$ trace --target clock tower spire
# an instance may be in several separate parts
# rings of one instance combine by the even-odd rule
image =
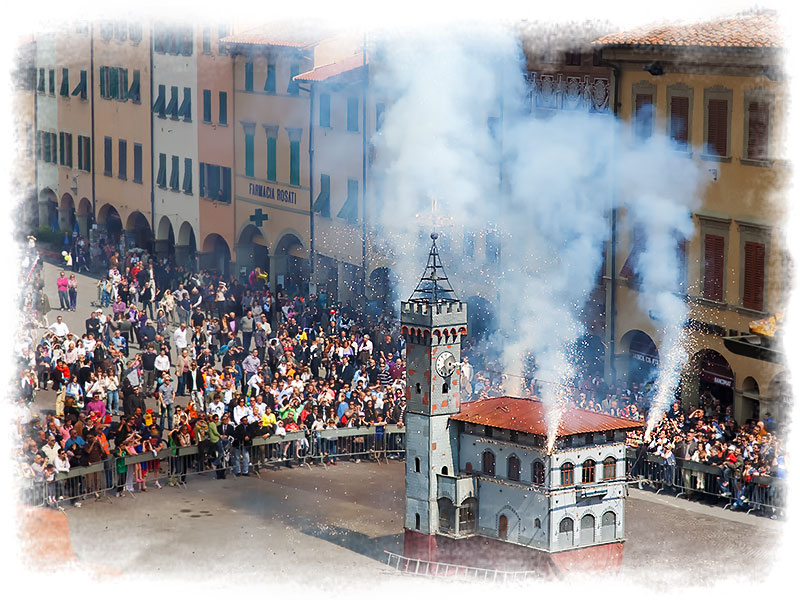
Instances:
[[[406,494],[405,543],[408,556],[435,556],[435,534],[438,529],[439,518],[437,502],[437,474],[454,474],[458,468],[458,447],[456,430],[448,426],[449,416],[460,411],[460,356],[462,336],[467,333],[467,305],[458,299],[445,273],[437,245],[438,234],[431,233],[432,244],[425,269],[419,282],[408,301],[401,303],[401,330],[406,342],[407,383],[406,446]]]

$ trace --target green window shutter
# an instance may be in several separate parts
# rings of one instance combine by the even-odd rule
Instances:
[[[119,179],[127,179],[127,141],[120,139],[118,143],[118,153],[119,151],[118,168],[119,173],[118,175]]]
[[[264,88],[264,91],[273,94],[276,92],[276,65],[273,63],[269,63],[267,66],[267,75]]]
[[[183,92],[183,100],[179,110],[178,115],[183,117],[184,121],[191,122],[191,88],[187,87],[184,87]]]
[[[330,176],[326,174],[321,174],[320,179],[320,192],[312,207],[312,211],[319,213],[322,217],[330,218]]]
[[[249,177],[254,177],[254,133],[246,133],[245,138],[245,175]]]
[[[108,176],[112,176],[112,138],[106,136],[104,139],[104,175]]]
[[[216,165],[208,165],[208,179],[209,197],[215,200],[218,200],[220,196],[220,167]]]
[[[62,68],[62,78],[60,90],[60,95],[65,97],[69,97],[69,79],[68,72],[69,74],[68,68]]]
[[[179,157],[174,155],[173,155],[171,160],[172,166],[171,164],[170,186],[171,190],[175,191],[179,191]]]
[[[101,65],[99,74],[100,86],[100,94],[101,98],[106,98],[106,73],[107,67]]]
[[[337,217],[343,219],[352,224],[356,222],[358,217],[358,180],[348,179],[347,189],[348,187],[347,200],[338,214]]]
[[[169,103],[166,108],[166,113],[168,113],[171,119],[176,120],[178,119],[178,86],[171,86],[170,95],[170,99]]]
[[[221,169],[222,173],[222,187],[219,198],[221,202],[231,203],[231,171],[230,167],[224,167]]]
[[[192,161],[190,158],[186,158],[185,161],[184,173],[183,184],[183,192],[188,194],[192,194]]]
[[[55,94],[55,69],[50,69],[48,73],[49,80],[48,83],[48,90],[51,95]]]
[[[161,84],[158,87],[158,95],[153,107],[153,112],[155,112],[159,118],[165,118],[165,98],[166,94],[165,85]]]
[[[65,164],[64,149],[64,133],[60,131],[59,136],[59,164],[63,166]]]
[[[253,91],[253,63],[248,60],[245,64],[245,91]]]
[[[134,172],[133,181],[137,183],[142,183],[142,145],[134,142]]]
[[[109,98],[115,99],[119,98],[119,69],[115,67],[109,68]]]
[[[207,192],[205,184],[205,172],[206,164],[202,162],[199,162],[199,197],[207,197]]]
[[[118,98],[123,101],[126,101],[128,98],[129,87],[128,86],[129,82],[128,77],[128,69],[124,69],[120,68],[119,70],[121,78],[121,82],[120,87],[119,94]]]
[[[227,93],[220,91],[219,94],[219,123],[223,125],[227,125]]]
[[[159,187],[166,188],[166,155],[163,153],[159,153],[159,167],[156,182]]]
[[[267,137],[267,181],[276,182],[276,169],[277,141],[275,137]]]
[[[81,99],[86,99],[87,72],[86,70],[80,70],[80,81],[72,91],[72,95],[76,96],[80,95]]]
[[[44,93],[45,89],[45,69],[40,67],[39,72],[39,77],[38,81],[37,90],[39,92]]]
[[[78,146],[78,169],[81,170],[83,169],[83,164],[82,143],[83,137],[79,135],[77,138]]]
[[[347,130],[353,132],[358,132],[358,98],[351,97],[347,99]]]
[[[65,138],[66,144],[66,162],[67,166],[71,168],[73,166],[72,151],[72,138],[73,138],[72,134],[66,134]]]
[[[140,93],[140,70],[133,70],[133,79],[127,94],[127,98],[131,100],[134,104],[139,104],[141,96]]]
[[[299,65],[293,63],[290,68],[290,72],[289,83],[287,90],[290,95],[297,95],[299,92],[299,84],[294,79],[299,73]]]
[[[300,141],[290,141],[290,184],[295,186],[300,185]]]
[[[207,123],[211,123],[211,90],[205,89],[203,92],[203,121]]]
[[[320,109],[319,123],[320,127],[331,127],[330,116],[330,94],[320,94],[319,99],[319,111]]]

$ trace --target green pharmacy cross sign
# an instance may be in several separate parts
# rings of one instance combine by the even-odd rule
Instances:
[[[249,217],[249,220],[253,222],[256,226],[261,227],[264,221],[268,220],[268,215],[263,213],[259,207],[254,213],[254,214]]]

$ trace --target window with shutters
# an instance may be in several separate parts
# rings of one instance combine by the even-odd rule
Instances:
[[[358,115],[359,103],[358,98],[350,97],[347,100],[347,130],[353,132],[358,132]]]
[[[270,94],[276,94],[276,66],[274,62],[269,62],[267,66],[267,74],[265,82],[264,91]]]
[[[514,455],[511,455],[507,461],[507,476],[509,480],[514,481],[520,481],[521,463],[520,459]]]
[[[591,459],[584,460],[582,467],[582,483],[594,483],[595,479],[595,475],[596,465],[595,461]]]
[[[211,113],[212,109],[211,104],[211,90],[205,89],[203,92],[203,123],[211,123]]]
[[[254,177],[254,139],[255,123],[242,123],[245,135],[245,176],[250,177]]]
[[[221,91],[219,93],[219,125],[227,126],[227,92]]]
[[[104,139],[104,176],[112,176],[113,169],[112,158],[112,152],[113,154],[112,145],[112,138],[107,136]]]
[[[178,86],[171,86],[170,91],[170,100],[166,108],[166,112],[172,120],[178,120]]]
[[[158,169],[156,181],[156,185],[161,188],[166,188],[166,154],[160,152],[159,156]]]
[[[267,181],[276,182],[277,172],[277,144],[278,126],[264,126],[266,138]]]
[[[636,225],[630,235],[630,251],[619,273],[621,276],[631,280],[636,280],[638,277],[637,266],[639,258],[644,250],[645,244],[645,238],[643,229]]]
[[[204,27],[202,30],[202,50],[203,54],[211,54],[211,27]]]
[[[573,66],[581,66],[581,52],[567,52],[564,57],[566,65]]]
[[[712,160],[717,159],[728,159],[730,155],[730,111],[732,103],[732,91],[716,86],[705,90],[704,109],[705,122],[704,131],[704,158]]]
[[[245,91],[253,92],[253,63],[250,61],[246,61],[244,67],[245,65]]]
[[[675,150],[682,152],[689,152],[691,148],[692,111],[693,101],[693,89],[683,84],[674,84],[667,87],[667,120],[668,134]]]
[[[762,312],[764,304],[764,281],[765,259],[765,245],[761,243],[747,241],[744,245],[744,275],[742,301],[742,305],[746,308]]]
[[[65,166],[65,156],[64,152],[65,146],[64,138],[65,134],[64,132],[59,132],[59,165]]]
[[[119,162],[118,177],[120,179],[127,180],[127,141],[120,139],[118,143],[119,158],[118,161]]]
[[[485,475],[494,476],[495,474],[495,456],[490,450],[485,450],[482,455],[482,471]]]
[[[179,191],[180,174],[179,165],[179,157],[174,155],[171,158],[171,165],[170,182],[169,186],[172,191]]]
[[[134,164],[133,181],[136,183],[142,183],[142,145],[138,143],[134,143]]]
[[[60,89],[60,95],[63,97],[69,98],[69,72],[68,68],[62,68],[62,77]]]
[[[298,82],[294,79],[300,72],[300,68],[298,64],[292,64],[290,66],[289,85],[288,83],[287,93],[291,95],[297,95],[299,92],[299,86]]]
[[[183,192],[187,194],[192,194],[192,160],[189,158],[185,158],[184,161],[185,164],[184,169],[184,176],[182,186]]]
[[[636,137],[640,140],[644,140],[652,136],[654,111],[654,98],[652,94],[645,94],[641,93],[635,95],[634,116],[634,128]]]
[[[133,78],[129,88],[128,89],[126,97],[134,104],[140,104],[141,100],[140,85],[140,70],[133,70]]]
[[[330,175],[326,174],[320,174],[320,192],[312,207],[312,211],[319,213],[322,217],[330,218]]]
[[[298,128],[286,128],[290,143],[290,179],[289,181],[290,185],[299,186],[300,184],[300,145],[302,134],[302,129]]]
[[[182,102],[178,111],[178,116],[183,117],[183,122],[191,122],[191,87],[183,87],[183,98]]]
[[[679,271],[678,290],[682,293],[686,294],[688,287],[688,263],[689,241],[685,239],[678,241],[677,255],[678,267]]]
[[[614,479],[616,476],[617,460],[613,457],[609,456],[604,459],[603,464],[603,480],[607,480]]]
[[[723,302],[723,285],[725,250],[725,237],[718,235],[706,234],[704,242],[704,289],[703,296],[707,299],[719,302]]]
[[[574,466],[571,462],[566,462],[560,467],[561,485],[565,486],[574,485]]]
[[[325,93],[319,95],[319,126],[329,128],[331,127],[330,113],[331,99],[329,94],[323,94]]]
[[[87,76],[88,74],[86,70],[81,70],[79,82],[72,92],[72,96],[79,96],[83,100],[87,100]]]
[[[55,69],[49,69],[48,74],[48,93],[51,95],[55,95],[55,81],[56,83]]]
[[[38,93],[45,93],[45,68],[39,68],[39,74],[37,88]]]
[[[166,104],[166,86],[163,84],[159,84],[157,89],[158,89],[157,97],[154,103],[153,108],[153,112],[157,114],[155,115],[160,118],[166,118],[166,112],[165,108]]]
[[[743,158],[744,162],[753,161],[759,166],[766,166],[759,164],[770,160],[769,143],[770,145],[771,117],[773,102],[773,97],[768,93],[760,91],[745,92],[744,102],[745,118]]]

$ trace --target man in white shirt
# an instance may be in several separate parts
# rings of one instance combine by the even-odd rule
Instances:
[[[219,397],[215,395],[215,398],[209,403],[208,408],[208,412],[211,414],[216,414],[221,419],[224,412],[225,406]]]
[[[69,329],[66,323],[64,323],[61,315],[57,315],[57,321],[50,325],[49,329],[54,332],[56,336],[61,338],[65,338],[69,332]]]
[[[166,348],[162,347],[159,356],[156,357],[154,363],[155,371],[160,372],[169,371],[170,366],[170,362],[169,358],[166,353]]]
[[[188,338],[189,332],[187,328],[186,323],[182,322],[179,327],[173,333],[173,341],[178,351],[178,354],[180,354],[182,350],[188,347]]]

